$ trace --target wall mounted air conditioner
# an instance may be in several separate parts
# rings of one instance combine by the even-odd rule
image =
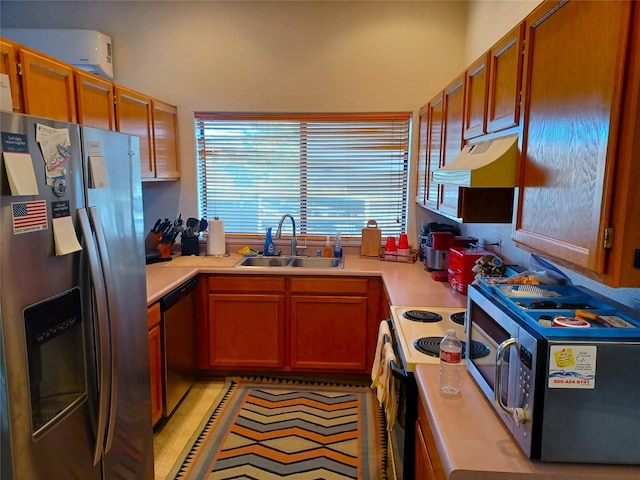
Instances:
[[[68,29],[23,29],[3,28],[0,34],[4,37],[58,59],[113,81],[112,45],[111,37],[94,30]]]

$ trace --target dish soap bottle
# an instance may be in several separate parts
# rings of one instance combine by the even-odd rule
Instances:
[[[335,237],[335,241],[333,249],[333,256],[336,258],[341,258],[343,254],[341,243],[341,241],[340,232],[337,232]]]
[[[324,257],[331,258],[333,257],[333,250],[330,239],[330,236],[327,236],[326,239],[324,251]]]
[[[275,247],[273,243],[272,236],[272,227],[268,227],[266,230],[266,235],[263,254],[266,256],[273,256],[275,253]]]

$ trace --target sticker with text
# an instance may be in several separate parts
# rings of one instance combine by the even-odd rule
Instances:
[[[579,389],[595,389],[597,347],[588,345],[551,345],[550,350],[548,384],[548,388]]]
[[[40,201],[16,202],[11,204],[12,210],[13,230],[15,234],[21,234],[48,229],[48,221],[46,201],[42,200]]]

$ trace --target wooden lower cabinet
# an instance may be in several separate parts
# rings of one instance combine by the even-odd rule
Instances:
[[[422,400],[418,398],[418,419],[416,420],[415,437],[415,467],[414,474],[416,480],[446,480],[446,476],[438,452]]]
[[[161,316],[159,303],[155,303],[148,308],[148,318],[149,330],[148,335],[149,347],[151,398],[152,422],[154,426],[160,419],[162,415],[162,369],[160,320]]]
[[[291,295],[291,343],[290,348],[291,366],[294,370],[347,371],[363,371],[367,363],[367,297]]]
[[[264,275],[209,275],[200,294],[200,322],[199,359],[200,368],[221,371],[322,372],[357,374],[370,373],[375,347],[380,311],[382,284],[380,279],[341,277],[321,277]]]
[[[360,372],[366,371],[367,364],[368,282],[367,278],[325,277],[290,277],[290,320],[291,326],[290,349],[290,362],[293,370]]]
[[[211,293],[209,297],[209,357],[212,366],[234,368],[276,368],[285,366],[285,294],[221,294]]]
[[[269,276],[234,276],[209,276],[207,281],[206,330],[206,367],[230,370],[245,369],[283,369],[286,361],[286,342],[285,281],[283,277]]]

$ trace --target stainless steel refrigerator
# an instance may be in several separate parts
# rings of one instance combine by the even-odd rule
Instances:
[[[21,480],[50,478],[107,479],[153,479],[153,457],[141,181],[138,137],[10,113],[1,113],[2,155],[0,166],[1,215],[0,234],[0,478]]]

